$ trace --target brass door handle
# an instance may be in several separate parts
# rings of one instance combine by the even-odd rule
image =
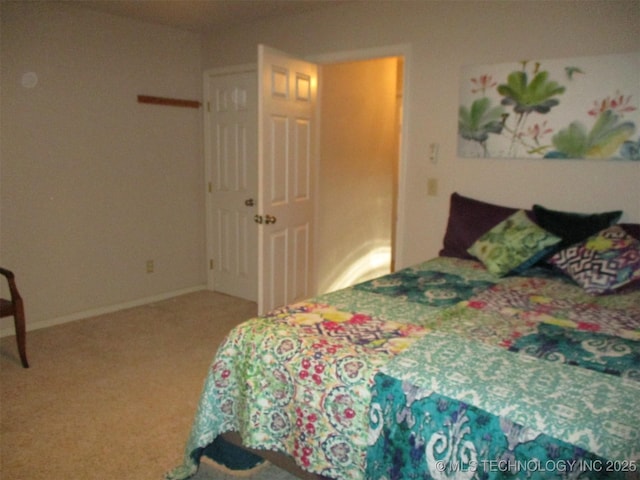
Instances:
[[[245,206],[254,206],[255,204],[254,200],[253,198],[249,198],[244,201]]]
[[[276,217],[271,215],[264,215],[264,218],[262,215],[256,214],[254,217],[254,222],[260,224],[272,224],[276,223]]]

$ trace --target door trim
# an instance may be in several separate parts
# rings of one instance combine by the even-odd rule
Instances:
[[[412,54],[411,44],[398,44],[386,46],[353,50],[332,52],[316,55],[305,56],[306,60],[319,64],[320,68],[323,64],[346,62],[354,62],[385,57],[404,57],[404,69],[402,90],[403,94],[403,107],[401,132],[402,138],[399,154],[396,214],[395,237],[395,250],[394,254],[395,264],[395,270],[405,267],[404,260],[405,254],[404,250],[405,226],[406,222],[405,215],[407,176],[409,133],[409,118],[407,106],[411,104],[411,89],[409,84],[411,76]],[[317,149],[320,149],[320,142],[317,142]],[[316,190],[318,180],[316,176]],[[319,158],[319,150],[316,157]]]

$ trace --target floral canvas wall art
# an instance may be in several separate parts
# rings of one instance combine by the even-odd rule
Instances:
[[[533,60],[501,64],[463,67],[461,73],[460,98],[458,125],[458,155],[462,157],[503,158],[587,159],[640,161],[640,52],[634,53],[565,59]]]

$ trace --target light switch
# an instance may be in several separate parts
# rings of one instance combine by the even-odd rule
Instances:
[[[431,143],[429,147],[429,159],[433,164],[437,164],[439,159],[439,144],[437,143]]]

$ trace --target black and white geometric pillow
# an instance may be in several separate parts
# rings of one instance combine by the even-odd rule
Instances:
[[[557,253],[550,258],[549,262],[557,267],[569,276],[589,293],[598,295],[612,292],[635,281],[640,281],[640,242],[625,232],[621,227],[616,225],[603,230],[582,242],[571,246]]]

